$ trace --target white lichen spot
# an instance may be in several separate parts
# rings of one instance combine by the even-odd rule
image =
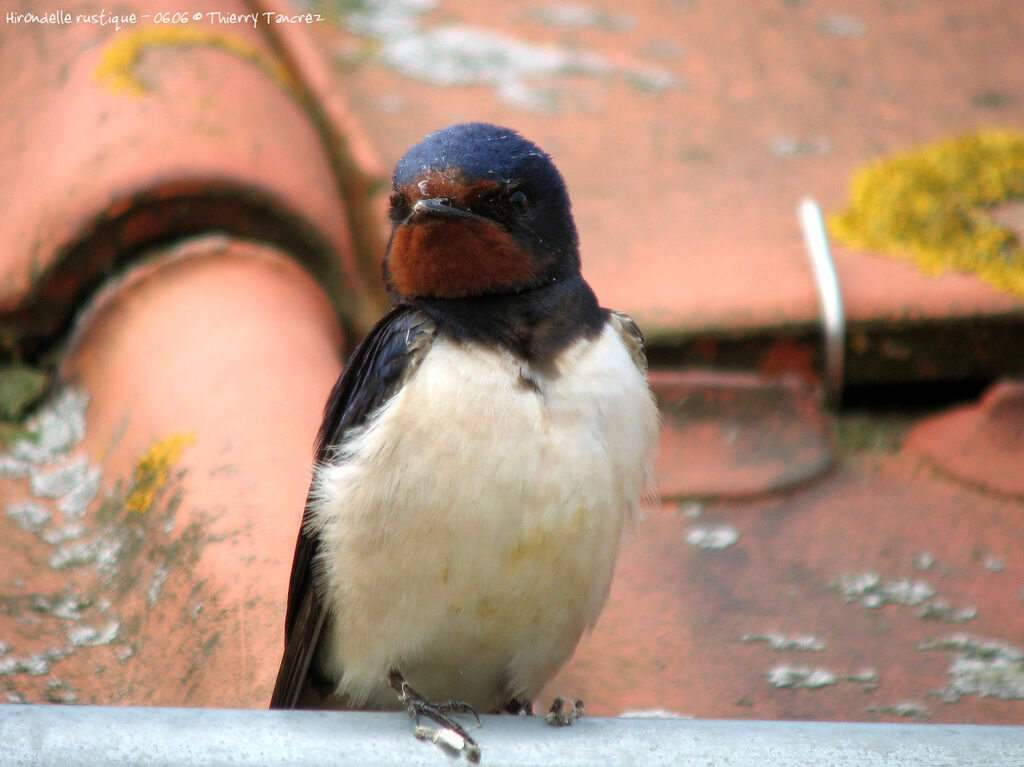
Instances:
[[[481,29],[460,25],[454,25],[431,30],[418,36],[394,43],[386,49],[385,56],[389,64],[407,75],[439,85],[482,85],[501,86],[525,77],[566,73],[573,71],[607,72],[610,67],[599,59],[574,58],[557,47],[534,45]]]
[[[867,571],[857,574],[840,576],[836,584],[841,594],[845,597],[847,602],[857,601],[867,595],[875,592],[881,582],[879,574],[873,571]]]
[[[867,667],[854,672],[846,677],[846,680],[860,684],[866,689],[874,689],[878,686],[879,678],[878,672],[875,668]]]
[[[498,90],[501,100],[508,105],[524,111],[537,112],[552,112],[557,111],[560,97],[559,91],[554,87],[532,84],[521,80],[517,80],[500,86]]]
[[[680,507],[680,511],[685,518],[692,519],[698,519],[702,515],[704,507],[702,503],[694,501],[684,502]]]
[[[75,521],[83,518],[89,506],[99,491],[102,472],[100,466],[90,466],[86,463],[85,472],[78,477],[73,487],[59,500],[58,507],[66,520]]]
[[[956,700],[963,695],[977,695],[981,697],[994,697],[1002,699],[1024,699],[1024,665],[1020,661],[1005,657],[986,659],[962,656],[955,659],[949,670],[952,681],[942,697]]]
[[[85,534],[86,530],[85,526],[79,522],[73,522],[57,527],[45,529],[41,534],[41,538],[46,542],[55,546],[70,540],[73,540],[81,537]]]
[[[51,667],[51,660],[44,654],[40,654],[27,657],[19,662],[19,671],[26,673],[32,676],[40,676],[48,673]]]
[[[119,635],[121,625],[119,621],[110,621],[104,629],[100,633],[93,644],[96,645],[105,645],[115,640]]]
[[[988,571],[994,573],[1001,573],[1005,568],[1005,561],[991,554],[987,554],[982,561],[982,567]]]
[[[803,651],[820,652],[825,650],[826,645],[821,639],[813,635],[800,635],[789,637],[780,633],[768,633],[764,634],[744,634],[739,641],[746,642],[766,642],[771,649],[781,651],[791,650],[796,651]]]
[[[123,542],[112,537],[101,536],[87,541],[79,541],[66,545],[61,546],[47,559],[50,567],[57,570],[61,570],[93,564],[97,572],[110,573],[116,569],[119,554],[123,547]]]
[[[875,713],[887,714],[903,718],[912,718],[918,720],[924,720],[931,717],[932,711],[925,705],[917,701],[903,701],[898,703],[877,708],[873,708],[869,709],[870,712]]]
[[[382,41],[381,56],[385,64],[409,77],[440,86],[480,85],[493,88],[502,102],[527,111],[547,112],[556,109],[563,89],[554,80],[565,75],[605,76],[619,74],[639,87],[655,92],[681,86],[680,80],[672,73],[658,68],[617,67],[598,55],[567,46],[539,45],[478,27],[456,24],[428,27],[422,23],[422,15],[436,5],[436,0],[406,0],[392,4],[381,0],[363,0],[352,5],[342,18],[347,28]],[[608,28],[626,28],[636,22],[626,14],[612,15],[582,6],[565,4],[540,10],[538,15],[549,23],[575,27],[598,24]]]
[[[347,28],[357,33],[378,39],[391,39],[413,34],[418,30],[421,16],[437,7],[439,0],[360,0],[344,4],[345,12],[342,20]]]
[[[921,605],[936,594],[934,589],[928,582],[908,578],[885,581],[875,571],[866,571],[862,573],[841,576],[834,584],[847,603],[860,601],[867,608],[876,608],[888,603],[910,606]]]
[[[123,644],[118,647],[116,651],[116,656],[119,662],[124,663],[133,656],[135,652],[134,646],[127,644]]]
[[[833,150],[832,142],[828,139],[820,136],[808,139],[803,139],[783,134],[775,137],[771,143],[772,154],[781,158],[792,158],[800,155],[821,156],[829,155]]]
[[[52,662],[57,662],[69,656],[73,652],[73,648],[67,647],[59,647],[55,646],[50,648],[43,654],[45,658]]]
[[[899,579],[893,581],[889,581],[885,584],[883,593],[887,601],[906,606],[915,606],[924,603],[935,594],[934,588],[923,580]]]
[[[119,562],[119,557],[125,545],[123,540],[117,538],[106,536],[102,536],[95,539],[95,570],[100,573],[107,574],[113,573],[117,570]]]
[[[42,464],[53,460],[57,455],[67,452],[82,441],[85,435],[85,412],[90,398],[85,392],[69,387],[60,391],[52,400],[29,419],[26,425],[30,433],[29,437],[18,440],[11,449],[11,454],[14,458],[34,464]]]
[[[51,518],[50,512],[37,502],[30,500],[22,501],[8,504],[6,511],[7,515],[16,522],[21,529],[30,532],[37,532],[43,528]]]
[[[923,643],[919,646],[920,650],[948,650],[958,652],[949,669],[950,683],[938,693],[946,702],[954,702],[964,695],[976,695],[980,697],[994,697],[1006,700],[1024,700],[1024,650],[1000,641],[975,638],[965,634],[956,634],[940,639]]]
[[[838,680],[837,676],[828,669],[805,666],[798,666],[780,665],[769,670],[766,674],[769,683],[778,688],[807,689],[818,689],[823,687],[835,685]]]
[[[0,455],[0,476],[4,476],[12,478],[24,478],[29,476],[31,472],[31,463],[8,454]]]
[[[47,684],[45,695],[47,700],[52,703],[67,704],[72,704],[78,702],[78,695],[68,688],[63,680],[54,678],[50,680]]]
[[[11,649],[11,646],[2,640],[0,640],[0,656],[6,655]]]
[[[673,74],[661,69],[635,69],[624,73],[627,82],[638,90],[650,93],[659,93],[669,90],[680,89],[684,87],[684,82]],[[736,437],[738,438],[738,431]]]
[[[117,638],[120,628],[120,623],[116,621],[110,621],[102,631],[91,626],[84,626],[73,628],[67,632],[68,639],[73,647],[84,647],[105,645]]]
[[[707,551],[716,551],[725,549],[735,544],[739,540],[740,534],[733,526],[723,524],[721,525],[700,525],[692,527],[688,532],[685,539],[688,544]]]
[[[146,592],[146,602],[149,607],[154,607],[157,603],[159,599],[161,590],[164,584],[170,575],[170,571],[166,564],[161,563],[155,569],[151,577],[151,580]]]
[[[80,620],[83,616],[81,609],[88,606],[88,602],[80,599],[74,595],[67,595],[55,603],[51,609],[52,614],[57,617],[66,620]]]
[[[926,571],[931,569],[936,563],[936,559],[929,551],[923,551],[915,558],[914,567],[921,571]]]
[[[936,599],[922,606],[918,613],[918,617],[922,619],[938,620],[950,623],[960,623],[969,621],[977,617],[978,609],[975,605],[957,609],[943,599]]]
[[[68,639],[74,647],[78,647],[89,646],[95,638],[99,635],[99,631],[95,628],[91,626],[83,626],[71,629],[67,633]]]
[[[32,474],[30,481],[31,492],[37,497],[50,498],[60,498],[72,492],[81,483],[86,480],[89,473],[88,458],[81,456],[65,463],[50,471],[37,471]]]
[[[872,609],[880,607],[886,602],[880,594],[867,594],[862,599],[862,604],[866,607]]]
[[[19,693],[15,691],[11,691],[6,694],[6,702],[9,704],[23,704],[26,702],[24,696]]]
[[[604,75],[611,74],[614,68],[600,56],[529,43],[490,31],[465,25],[450,25],[425,31],[417,35],[395,39],[384,45],[383,58],[388,65],[407,76],[436,85],[447,86],[485,85],[497,89],[499,97],[505,100],[513,97],[520,102],[515,106],[523,106],[524,81],[569,74]]]
[[[32,499],[10,504],[6,512],[25,529],[39,534],[44,541],[59,549],[50,556],[50,566],[62,568],[90,559],[87,543],[74,547],[61,545],[86,533],[81,521],[100,488],[102,473],[101,466],[91,464],[86,456],[69,456],[69,452],[85,437],[85,414],[89,399],[85,393],[72,388],[65,388],[52,397],[26,424],[30,436],[16,441],[9,454],[0,456],[0,475],[29,477],[29,490],[34,498],[57,499],[56,507],[63,516],[63,524],[43,529],[54,517],[49,510]]]
[[[52,569],[61,570],[84,565],[95,561],[96,552],[92,541],[81,541],[65,546],[60,546],[48,559],[48,564]]]
[[[623,31],[633,29],[636,25],[636,19],[630,14],[626,13],[610,14],[603,10],[582,4],[565,2],[549,4],[536,9],[533,13],[533,17],[540,23],[568,29],[581,29],[589,27],[602,28],[608,30]]]

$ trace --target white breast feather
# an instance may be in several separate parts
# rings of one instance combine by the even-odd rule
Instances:
[[[560,357],[558,374],[545,377],[508,353],[438,338],[416,372],[379,416],[348,444],[343,459],[316,470],[312,525],[322,537],[322,562],[331,585],[327,597],[332,615],[322,659],[329,673],[341,675],[338,689],[353,705],[393,706],[395,696],[383,684],[389,669],[399,667],[416,690],[431,699],[465,699],[484,712],[535,693],[570,655],[585,628],[592,626],[606,597],[624,521],[646,489],[657,431],[657,413],[643,373],[636,367],[612,322],[595,339],[579,341]],[[537,383],[539,391],[522,381],[524,373]]]

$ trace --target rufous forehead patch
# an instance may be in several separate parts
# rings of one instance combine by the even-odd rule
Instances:
[[[499,182],[486,179],[469,179],[459,168],[446,168],[441,170],[433,169],[427,170],[411,182],[400,186],[396,189],[411,203],[423,199],[448,199],[461,206],[468,207],[481,197],[494,192],[501,186]]]

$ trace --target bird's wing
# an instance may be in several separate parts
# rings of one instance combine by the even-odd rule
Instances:
[[[608,318],[618,333],[638,368],[643,372],[647,372],[647,361],[644,338],[639,328],[628,314],[608,309]]]
[[[351,430],[361,425],[389,400],[421,361],[433,340],[436,330],[433,320],[420,311],[409,307],[398,307],[380,320],[354,351],[332,391],[325,407],[323,420],[316,442],[316,467],[334,458],[338,447],[343,444]],[[285,628],[285,649],[271,701],[270,708],[294,708],[306,682],[325,618],[313,567],[319,544],[318,538],[308,532],[311,499],[307,496],[302,525],[299,532],[290,579]]]

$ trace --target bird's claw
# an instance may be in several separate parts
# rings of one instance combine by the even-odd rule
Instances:
[[[545,717],[545,722],[552,726],[567,726],[572,724],[576,720],[582,718],[585,714],[584,702],[581,700],[576,700],[572,706],[565,710],[565,700],[560,696],[555,698],[549,711]]]
[[[447,726],[436,728],[425,727],[417,724],[414,729],[414,736],[421,740],[426,740],[456,753],[465,751],[467,760],[473,763],[479,763],[481,756],[481,750],[474,740],[465,733],[464,729],[457,725],[458,729]]]
[[[421,740],[426,740],[457,753],[464,751],[469,762],[478,763],[481,757],[481,749],[474,739],[470,736],[466,728],[449,715],[454,713],[473,714],[478,728],[481,724],[479,715],[469,704],[461,701],[451,701],[436,703],[428,700],[415,691],[405,680],[399,672],[393,671],[390,678],[391,685],[414,724],[414,736]],[[431,728],[420,724],[420,716],[430,719],[441,727]]]

